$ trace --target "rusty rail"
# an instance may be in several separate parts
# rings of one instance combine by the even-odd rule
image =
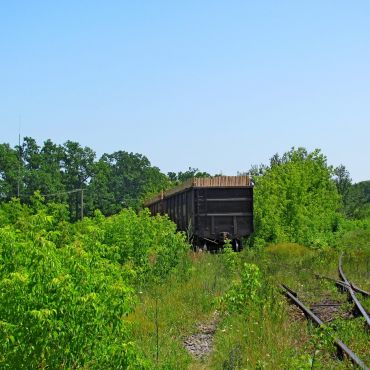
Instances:
[[[360,288],[353,283],[351,281],[350,284],[352,288],[354,291],[359,293],[366,297],[370,297],[370,293]]]
[[[342,286],[349,292],[350,298],[355,304],[358,310],[363,316],[365,319],[368,328],[370,328],[370,318],[366,311],[359,300],[358,300],[352,287],[352,285],[345,275],[342,268],[342,262],[343,254],[342,252],[339,258],[339,266],[338,268],[339,274],[345,284]]]
[[[326,276],[318,274],[314,274],[316,278],[328,280],[334,282],[335,284],[345,288],[348,286],[344,281],[339,280]],[[370,297],[370,293],[360,288],[354,284],[355,283],[350,282],[350,285],[355,292],[358,293],[359,293],[365,297]]]
[[[312,321],[319,326],[324,326],[323,321],[317,316],[297,298],[297,294],[292,290],[282,283],[280,287],[284,290],[284,294],[289,298],[305,313],[306,317]],[[341,352],[346,354],[350,358],[353,363],[362,369],[366,370],[370,370],[360,358],[351,350],[340,340],[334,337],[333,338],[333,342]]]

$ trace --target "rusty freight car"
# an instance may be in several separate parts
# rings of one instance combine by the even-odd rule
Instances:
[[[221,176],[209,178],[193,178],[175,188],[162,193],[144,203],[149,208],[152,214],[167,214],[171,220],[175,222],[179,230],[187,232],[192,239],[194,246],[205,246],[209,249],[215,249],[224,243],[226,238],[231,239],[235,249],[241,248],[241,239],[253,233],[253,185],[249,176]]]

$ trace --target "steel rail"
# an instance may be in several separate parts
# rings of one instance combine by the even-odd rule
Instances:
[[[315,277],[321,279],[323,279],[331,281],[340,286],[346,288],[348,285],[343,281],[338,280],[333,278],[318,274],[315,274]],[[360,288],[351,282],[350,281],[350,285],[355,292],[358,293],[359,293],[366,297],[370,297],[370,293]]]
[[[338,268],[339,274],[343,280],[345,284],[344,287],[349,293],[351,299],[355,304],[358,310],[363,316],[365,319],[368,328],[370,328],[370,318],[366,311],[359,300],[357,298],[352,288],[351,284],[345,275],[342,268],[342,264],[343,252],[339,257],[339,266]]]
[[[354,291],[359,293],[366,297],[370,297],[370,293],[360,288],[353,283],[351,281],[350,284],[352,288]]]
[[[319,326],[325,326],[322,320],[317,316],[297,298],[297,294],[285,285],[281,284],[280,286],[285,290],[284,293],[287,296],[302,310],[309,319]],[[340,340],[332,336],[334,343],[341,352],[346,354],[351,360],[351,361],[362,369],[366,370],[370,370],[362,360],[351,350]]]

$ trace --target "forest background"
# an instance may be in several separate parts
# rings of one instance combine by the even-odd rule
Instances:
[[[7,201],[16,196],[21,198],[23,202],[29,203],[31,197],[36,190],[46,197],[46,201],[67,204],[71,220],[75,221],[81,217],[81,208],[83,203],[83,215],[93,215],[94,210],[98,209],[106,216],[112,215],[127,207],[139,208],[144,199],[158,192],[172,187],[192,177],[212,176],[195,168],[190,168],[182,172],[170,172],[166,174],[162,173],[158,167],[152,166],[148,158],[142,154],[125,152],[121,150],[111,154],[105,153],[98,159],[93,149],[81,146],[78,142],[68,141],[62,145],[54,143],[49,139],[40,145],[32,137],[25,137],[20,145],[13,147],[6,143],[0,144],[0,201]],[[367,204],[370,198],[368,181],[353,185],[349,173],[342,164],[336,168],[327,166],[325,157],[319,157],[316,152],[314,160],[323,161],[322,165],[328,170],[324,176],[333,180],[342,199],[343,211],[346,216],[364,218],[369,212]],[[248,172],[242,171],[238,174],[249,174],[255,178],[265,173],[267,169],[291,160],[294,156],[294,150],[280,157],[276,153],[271,159],[269,165],[254,165]],[[297,151],[297,155],[302,159],[309,155],[305,148]],[[313,177],[317,176],[319,181],[320,174],[316,172],[309,175]],[[82,204],[81,200],[81,190],[85,191]],[[277,178],[268,181],[270,187],[270,181],[276,183]],[[276,176],[282,179],[282,173]],[[299,171],[298,167],[295,172]]]

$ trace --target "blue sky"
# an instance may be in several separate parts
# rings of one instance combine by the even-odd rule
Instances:
[[[276,152],[282,153],[292,147],[321,148],[332,165],[345,164],[355,182],[370,178],[370,1],[365,1],[199,1],[91,1],[13,1],[0,3],[0,141],[16,144],[20,125],[22,136],[32,136],[40,142],[49,138],[58,143],[71,139],[94,149],[99,154],[121,150],[143,153],[164,172],[185,170],[190,166],[214,173],[235,174],[249,169],[251,164],[264,163]]]

